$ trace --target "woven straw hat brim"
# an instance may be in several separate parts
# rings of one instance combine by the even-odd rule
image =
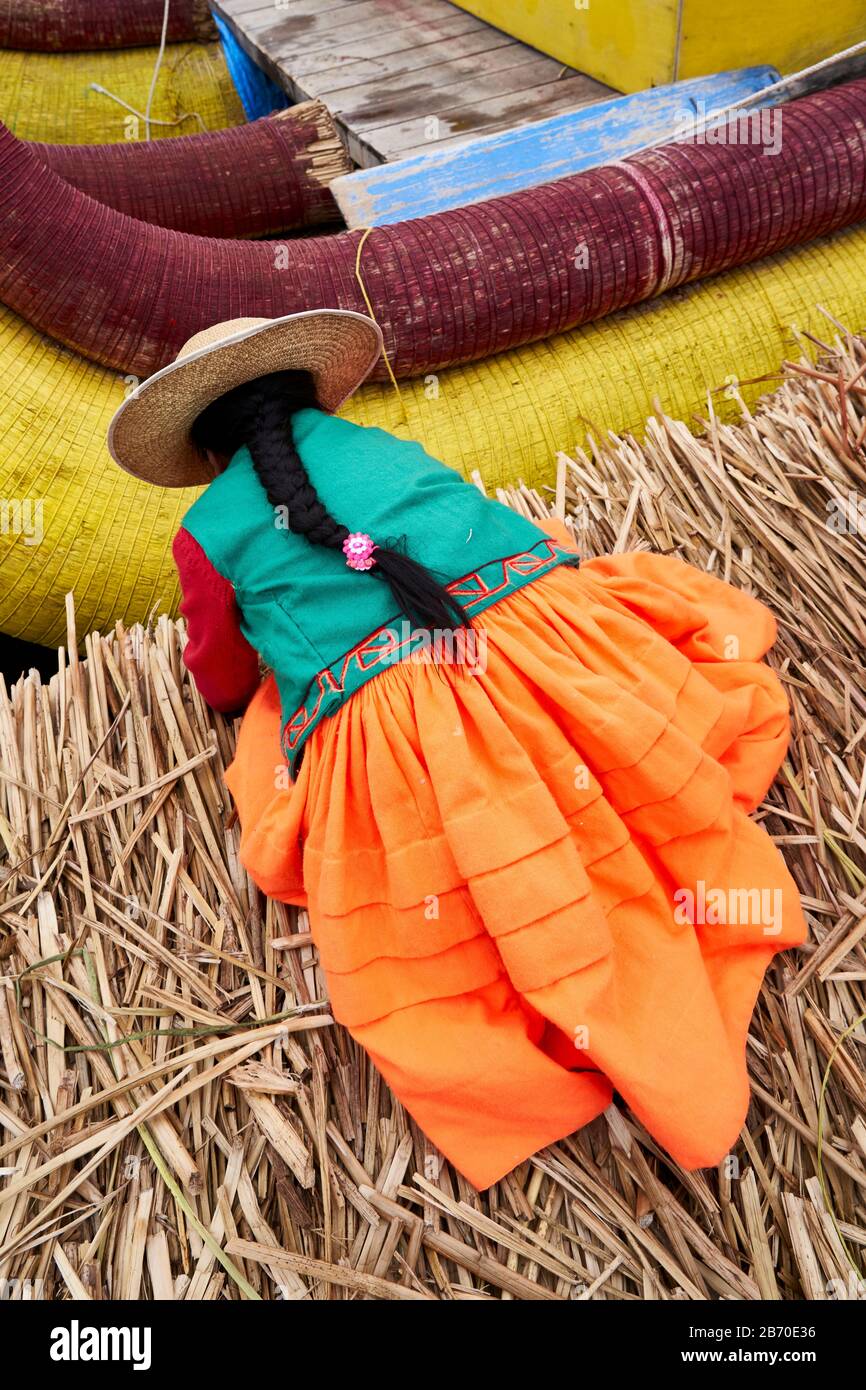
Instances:
[[[110,421],[107,443],[110,454],[123,470],[139,478],[164,487],[200,486],[212,480],[212,471],[191,441],[189,430],[200,412],[227,391],[267,373],[286,370],[309,370],[315,381],[319,404],[333,414],[369,375],[382,350],[382,334],[373,320],[352,310],[310,310],[276,319],[237,319],[218,324],[191,339],[195,350],[182,349],[177,360],[149,377],[132,392]]]

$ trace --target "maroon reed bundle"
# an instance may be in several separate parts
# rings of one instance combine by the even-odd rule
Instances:
[[[310,101],[242,126],[164,140],[98,145],[54,145],[31,143],[29,148],[68,183],[104,205],[154,225],[207,236],[226,237],[256,237],[340,218],[328,184],[353,168],[329,112],[321,102]]]
[[[278,244],[206,239],[153,227],[102,206],[65,183],[7,130],[0,128],[0,299],[43,331],[106,365],[144,376],[168,362],[192,332],[238,314],[272,316],[316,306],[366,307],[354,268],[361,239],[361,273],[397,376],[409,376],[480,358],[601,317],[677,286],[821,235],[866,218],[866,79],[794,101],[776,113],[783,123],[782,147],[773,155],[760,144],[673,144],[530,190],[406,223]]]
[[[123,48],[160,43],[165,0],[0,0],[0,47],[36,51],[67,51]],[[170,0],[167,41],[215,40],[216,32],[207,0]]]

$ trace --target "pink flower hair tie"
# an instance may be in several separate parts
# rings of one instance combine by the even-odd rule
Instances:
[[[376,562],[372,554],[377,548],[369,535],[365,533],[350,533],[343,542],[342,548],[346,558],[346,562],[349,567],[358,571],[369,571]]]

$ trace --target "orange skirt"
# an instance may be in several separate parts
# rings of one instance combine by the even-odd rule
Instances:
[[[784,690],[761,658],[775,639],[774,619],[759,602],[676,559],[639,553],[590,559],[578,570],[560,567],[480,615],[486,639],[476,670],[408,659],[370,680],[310,736],[296,783],[280,782],[280,707],[272,677],[263,683],[246,712],[227,780],[241,818],[241,861],[266,894],[307,907],[335,1016],[364,1048],[421,1129],[477,1188],[485,1188],[542,1147],[573,1132],[608,1107],[615,1087],[656,1140],[686,1169],[718,1163],[734,1144],[748,1108],[745,1038],[763,973],[775,952],[806,937],[798,891],[770,837],[748,817],[767,791],[787,748],[788,710]]]

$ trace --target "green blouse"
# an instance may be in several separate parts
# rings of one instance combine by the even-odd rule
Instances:
[[[244,635],[274,672],[281,701],[283,750],[293,772],[305,740],[321,720],[334,713],[361,684],[431,640],[428,634],[411,628],[382,579],[349,569],[341,552],[313,544],[289,530],[284,514],[271,506],[256,473],[248,449],[242,447],[186,513],[182,523],[203,548],[212,565],[234,586]],[[307,408],[294,417],[295,444],[311,480],[328,511],[352,531],[366,532],[380,545],[405,539],[407,552],[437,575],[473,616],[561,563],[577,564],[577,555],[560,547],[532,523],[482,493],[415,443]]]

